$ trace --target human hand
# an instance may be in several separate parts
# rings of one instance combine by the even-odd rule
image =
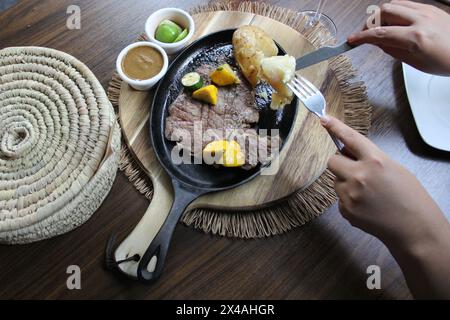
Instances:
[[[349,43],[355,45],[366,44],[366,43],[378,46],[387,53],[395,58],[403,61],[412,66],[425,72],[442,75],[450,75],[450,15],[444,11],[434,6],[403,0],[394,0],[389,3],[383,4],[381,10],[381,22],[383,26],[364,30],[358,33],[351,35],[348,39]]]
[[[386,243],[405,248],[412,248],[417,244],[421,245],[433,238],[443,226],[447,226],[448,232],[448,223],[439,208],[414,176],[402,166],[390,159],[387,155],[368,139],[340,121],[332,117],[327,117],[322,120],[323,126],[343,142],[345,146],[345,152],[352,155],[352,159],[342,155],[335,155],[329,160],[328,167],[336,176],[335,189],[339,198],[339,207],[342,214],[351,224],[363,230],[376,236]]]
[[[336,175],[335,189],[339,197],[339,207],[342,214],[353,225],[376,236],[385,243],[401,267],[409,287],[416,298],[429,298],[450,299],[450,225],[440,209],[413,175],[390,158],[368,139],[335,118],[326,116],[322,120],[322,125],[344,143],[346,152],[351,158],[341,155],[334,155],[328,163],[329,169]]]

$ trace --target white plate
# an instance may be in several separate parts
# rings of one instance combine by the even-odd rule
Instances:
[[[444,77],[431,75],[420,71],[406,64],[403,64],[403,71],[406,89],[412,112],[419,132],[422,138],[426,143],[435,148],[446,151],[450,151],[450,77]]]

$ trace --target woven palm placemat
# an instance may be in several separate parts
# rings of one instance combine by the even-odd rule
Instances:
[[[187,225],[215,235],[242,238],[260,238],[280,234],[299,226],[303,225],[322,213],[338,199],[333,188],[334,175],[327,169],[316,181],[306,188],[293,194],[282,202],[263,209],[248,211],[229,211],[206,209],[193,210],[185,213],[180,221]],[[368,101],[364,84],[356,79],[356,73],[347,57],[340,56],[331,60],[329,65],[337,77],[345,107],[345,123],[362,133],[366,135],[370,126],[371,118],[371,107]],[[266,3],[246,1],[239,4],[224,2],[215,3],[190,10],[191,14],[222,10],[248,12],[268,17],[290,26],[304,36],[317,47],[331,43],[325,28],[319,24],[312,27],[307,27],[306,18],[295,11]],[[134,159],[131,153],[124,144],[122,148],[120,168],[138,190],[151,201],[153,193],[151,181]],[[121,84],[121,78],[116,73],[110,83],[108,95],[114,106],[118,107]],[[143,34],[138,40],[147,40]]]
[[[52,237],[70,231],[85,222],[95,212],[109,192],[115,178],[119,162],[120,148],[120,131],[113,108],[103,88],[90,70],[82,63],[70,55],[53,49],[37,47],[13,47],[0,50],[0,243],[11,244],[32,242]]]

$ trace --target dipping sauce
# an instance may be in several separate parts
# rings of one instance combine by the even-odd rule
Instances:
[[[134,80],[146,80],[151,78],[155,76],[162,70],[164,63],[163,57],[159,51],[151,47],[147,46],[138,46],[128,51],[124,58],[122,62],[122,69],[125,74],[130,78]]]

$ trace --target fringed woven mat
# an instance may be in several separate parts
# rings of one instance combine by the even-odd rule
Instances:
[[[326,170],[316,181],[306,188],[293,194],[281,203],[263,209],[248,211],[196,210],[186,212],[182,218],[182,222],[197,229],[216,235],[241,238],[259,238],[271,236],[283,233],[308,222],[322,213],[337,200],[333,185],[334,177],[330,171]],[[343,97],[345,108],[345,123],[362,133],[366,135],[370,126],[371,116],[371,107],[368,101],[364,84],[355,80],[356,73],[347,57],[341,56],[330,60],[330,68],[335,72]],[[264,3],[247,1],[240,4],[221,2],[195,8],[190,11],[191,14],[212,11],[226,10],[253,13],[271,18],[287,25],[298,31],[317,47],[327,44],[329,40],[323,40],[325,30],[320,24],[305,30],[305,18],[292,10]],[[151,201],[153,192],[151,181],[133,158],[127,147],[123,145],[120,163],[120,168],[141,194]],[[108,95],[114,106],[118,106],[121,83],[121,79],[116,74],[110,83]],[[141,36],[139,40],[145,40],[145,36]]]

